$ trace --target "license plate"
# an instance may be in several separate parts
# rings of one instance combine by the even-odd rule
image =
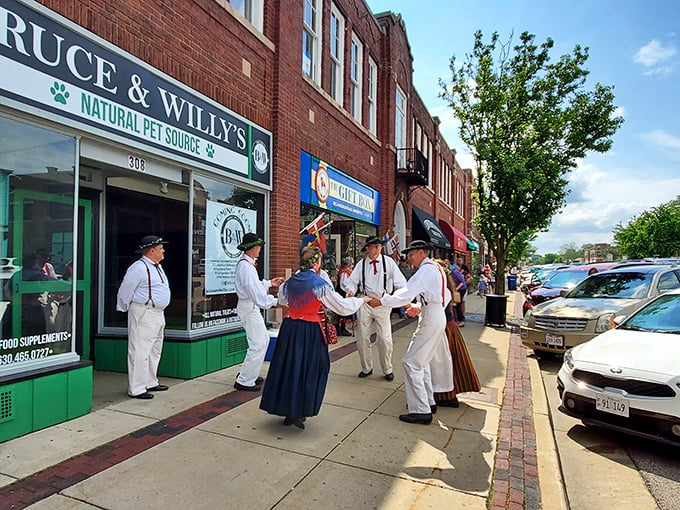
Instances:
[[[624,417],[629,417],[629,400],[620,396],[611,394],[605,394],[596,397],[596,408],[597,410]]]
[[[547,345],[552,346],[564,347],[564,340],[563,336],[560,335],[546,334],[546,341]]]

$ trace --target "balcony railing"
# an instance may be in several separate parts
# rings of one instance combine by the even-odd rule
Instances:
[[[397,178],[404,179],[408,186],[425,186],[429,184],[428,179],[428,161],[421,151],[416,148],[399,148],[397,151],[397,163],[396,174]]]

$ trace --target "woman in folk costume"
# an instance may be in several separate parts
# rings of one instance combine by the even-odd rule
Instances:
[[[477,374],[468,351],[462,334],[455,320],[455,316],[452,309],[453,304],[449,303],[445,310],[447,319],[446,338],[451,357],[453,381],[453,390],[448,391],[446,386],[450,386],[450,381],[444,379],[452,372],[442,365],[431,364],[434,398],[436,405],[444,407],[459,407],[459,402],[457,398],[457,393],[480,391],[481,387]],[[449,290],[453,292],[455,286],[447,262],[439,259],[434,260],[443,268],[447,276]],[[440,356],[440,364],[443,358]]]
[[[342,259],[342,264],[338,272],[336,290],[343,297],[347,296],[343,288],[343,285],[352,272],[354,264],[351,257],[347,256]],[[347,330],[347,324],[353,322],[356,316],[352,315],[350,316],[342,316],[338,317],[338,323],[339,329],[338,334],[344,336],[353,336],[353,334]]]
[[[319,274],[322,263],[322,253],[317,247],[307,246],[300,251],[300,270],[280,287],[279,302],[289,307],[289,315],[282,321],[259,407],[271,414],[285,417],[283,424],[305,429],[305,418],[319,413],[326,387],[330,368],[330,358],[320,311],[326,307],[340,315],[352,315],[368,298],[342,298]]]

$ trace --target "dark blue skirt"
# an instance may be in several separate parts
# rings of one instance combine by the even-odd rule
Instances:
[[[329,352],[318,323],[286,318],[281,325],[273,355],[266,378],[260,405],[261,409],[278,416],[304,417],[318,415],[326,389],[330,365]]]

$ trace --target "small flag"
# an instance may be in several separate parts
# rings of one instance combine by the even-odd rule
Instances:
[[[322,213],[317,217],[300,231],[300,234],[306,232],[309,234],[313,234],[319,230],[324,226],[324,213]]]

